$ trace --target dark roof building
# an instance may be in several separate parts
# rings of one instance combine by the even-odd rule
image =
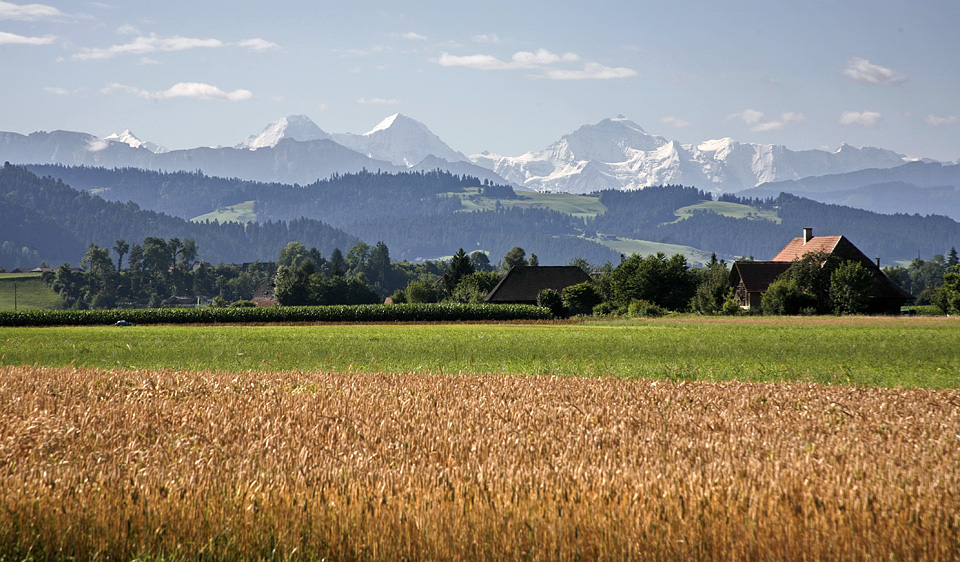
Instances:
[[[261,283],[254,291],[254,293],[251,299],[257,307],[262,307],[276,306],[279,304],[274,293],[276,288],[272,278]]]
[[[913,300],[912,296],[887,278],[880,268],[879,259],[875,262],[862,253],[856,246],[843,236],[813,236],[812,228],[804,228],[802,237],[793,238],[771,261],[735,261],[729,277],[736,290],[736,299],[744,309],[759,307],[763,295],[773,281],[788,269],[793,262],[800,259],[808,253],[823,252],[836,256],[843,261],[854,261],[864,266],[873,275],[873,287],[868,298],[868,313],[881,314],[898,314],[902,306]]]
[[[507,273],[485,298],[485,302],[497,304],[536,304],[538,295],[542,289],[553,289],[559,292],[570,286],[591,281],[590,277],[578,266],[515,266]]]
[[[732,266],[730,276],[731,282],[735,289],[735,298],[743,308],[760,308],[762,296],[773,282],[790,267],[791,262],[775,261],[736,261]]]

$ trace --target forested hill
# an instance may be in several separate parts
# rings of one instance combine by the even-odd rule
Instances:
[[[135,169],[112,169],[50,165],[29,165],[28,169],[60,179],[74,187],[94,191],[103,198],[121,201],[131,200],[141,206],[189,218],[247,201],[254,201],[258,221],[298,221],[302,217],[319,220],[344,230],[371,244],[384,240],[394,259],[411,261],[453,255],[460,246],[469,251],[485,250],[495,262],[515,245],[535,254],[543,265],[566,264],[578,256],[596,263],[619,260],[619,253],[595,242],[576,238],[583,230],[583,222],[569,215],[546,209],[503,209],[480,213],[466,212],[458,195],[468,188],[479,188],[489,199],[508,200],[516,197],[511,187],[443,171],[389,173],[367,172],[338,175],[306,185],[271,184],[211,177],[198,172],[157,172]]]
[[[752,256],[758,259],[770,259],[791,240],[800,235],[804,227],[812,227],[815,235],[843,235],[870,257],[881,257],[885,263],[946,253],[951,247],[960,246],[960,223],[944,216],[926,216],[901,214],[887,215],[838,205],[826,204],[788,194],[765,200],[726,198],[753,210],[752,216],[737,218],[707,209],[695,212],[688,219],[676,220],[672,210],[710,198],[706,194],[692,188],[675,186],[646,189],[634,192],[602,192],[600,201],[608,208],[607,212],[588,223],[589,228],[608,234],[657,242],[685,245],[730,256]],[[762,217],[762,210],[779,219],[779,223]]]
[[[316,220],[274,221],[244,225],[236,223],[194,223],[158,212],[144,210],[134,203],[108,202],[99,197],[78,191],[59,180],[42,178],[23,168],[7,164],[0,171],[0,266],[11,268],[25,266],[36,267],[41,260],[53,265],[68,261],[77,266],[90,242],[108,248],[118,240],[138,241],[150,237],[195,239],[201,251],[199,258],[211,262],[240,263],[258,260],[273,261],[286,243],[299,241],[328,255],[336,248],[347,249],[353,247],[360,239],[341,230]]]
[[[158,172],[131,168],[111,169],[80,166],[70,167],[59,165],[29,165],[25,167],[41,176],[53,176],[77,189],[91,191],[110,201],[132,201],[144,208],[188,219],[225,207],[256,200],[256,211],[259,221],[313,218],[338,227],[357,222],[358,213],[367,219],[373,219],[453,212],[461,208],[459,200],[439,194],[463,191],[463,187],[480,187],[482,181],[472,176],[462,176],[443,171],[387,173],[369,171],[332,176],[306,185],[252,182],[235,178],[210,177],[200,172]],[[508,186],[498,186],[511,191]]]

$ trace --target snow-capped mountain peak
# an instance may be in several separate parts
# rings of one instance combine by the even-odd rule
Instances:
[[[620,162],[631,158],[631,151],[641,150],[646,151],[656,150],[668,142],[664,138],[649,134],[636,124],[622,116],[605,119],[594,125],[584,125],[572,133],[566,135],[548,149],[552,152],[572,161],[581,161]]]
[[[283,139],[290,139],[298,141],[307,141],[329,139],[331,136],[318,127],[308,116],[302,115],[293,115],[280,119],[269,124],[258,134],[249,136],[236,146],[236,148],[253,150],[264,147],[274,147]]]
[[[143,141],[135,136],[130,129],[124,129],[123,133],[114,133],[103,138],[104,141],[126,144],[134,148],[144,148],[154,153],[160,154],[169,151],[164,147],[155,143]]]
[[[452,149],[420,122],[398,113],[386,118],[368,132],[360,135],[352,134],[336,134],[331,137],[335,142],[375,159],[386,160],[396,165],[412,167],[431,155],[449,162],[470,161],[465,155]]]
[[[386,130],[393,126],[398,119],[403,120],[409,119],[399,113],[396,113],[382,120],[379,124],[369,131],[363,135],[367,136],[372,135],[380,131]]]

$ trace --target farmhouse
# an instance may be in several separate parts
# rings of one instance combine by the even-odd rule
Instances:
[[[485,302],[497,304],[536,304],[538,295],[543,289],[552,289],[558,291],[573,285],[591,281],[590,277],[578,266],[514,266],[499,282],[484,299]]]
[[[883,314],[898,314],[902,306],[913,300],[912,296],[888,279],[879,267],[879,258],[875,263],[863,254],[858,248],[842,235],[826,236],[814,236],[811,228],[803,228],[803,236],[794,239],[789,243],[770,261],[738,261],[733,264],[730,276],[731,282],[735,288],[735,298],[744,309],[759,308],[762,296],[773,281],[787,270],[793,262],[812,252],[824,252],[838,257],[843,261],[854,261],[864,266],[873,275],[873,285],[868,300],[868,313]]]

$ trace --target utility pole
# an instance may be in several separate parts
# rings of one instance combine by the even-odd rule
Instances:
[[[13,284],[14,288],[14,311],[18,310],[17,309],[17,284],[15,280]]]

